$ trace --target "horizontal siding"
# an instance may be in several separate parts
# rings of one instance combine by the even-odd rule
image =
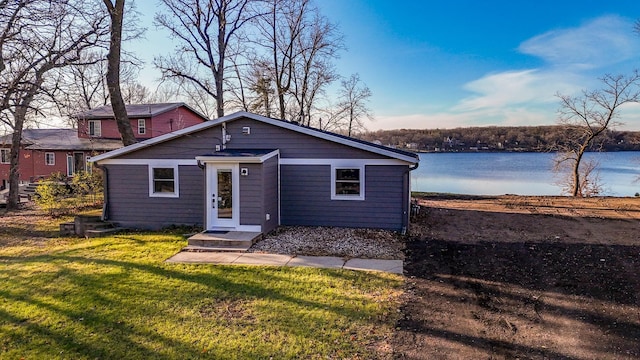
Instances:
[[[109,179],[108,198],[109,220],[116,222],[126,227],[144,229],[156,229],[171,225],[177,225],[202,226],[204,218],[203,212],[204,186],[204,172],[196,166],[179,166],[179,198],[167,198],[149,197],[149,190],[148,167],[137,165],[107,165]]]
[[[331,200],[330,176],[330,166],[281,166],[281,189],[282,193],[281,208],[282,224],[289,225],[356,227],[378,228],[398,230],[402,229],[403,207],[403,173],[407,168],[403,166],[367,166],[365,170],[365,201],[337,200]]]
[[[280,158],[330,158],[377,159],[386,157],[359,149],[318,138],[268,124],[249,119],[238,119],[227,124],[227,134],[232,136],[226,145],[227,149],[280,149]],[[211,128],[187,135],[127,154],[119,157],[125,159],[189,159],[201,155],[212,154],[215,150],[215,146],[219,144],[222,135],[220,126]],[[242,135],[242,129],[245,125],[251,128],[251,135]]]
[[[221,132],[221,126],[211,128],[187,135],[149,147],[124,155],[118,158],[129,159],[193,159],[197,156],[212,154],[215,150],[215,146],[220,144]]]
[[[239,119],[227,124],[227,133],[232,137],[226,148],[230,149],[280,149],[280,158],[379,158],[382,156],[365,151],[303,134],[290,130],[249,119]],[[250,135],[243,135],[241,129],[248,125],[251,129]]]
[[[277,156],[266,161],[263,165],[263,194],[264,214],[262,218],[262,228],[265,233],[269,232],[277,227],[279,223],[279,209],[278,211],[279,197],[278,176],[279,164]],[[266,220],[266,214],[270,214],[270,219]]]
[[[260,225],[262,221],[263,206],[262,197],[263,176],[262,171],[262,164],[244,164],[240,163],[239,168],[248,168],[248,176],[240,176],[240,225]]]

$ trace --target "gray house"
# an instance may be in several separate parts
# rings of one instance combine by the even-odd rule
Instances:
[[[418,156],[414,153],[398,150],[288,122],[244,112],[239,112],[93,157],[91,161],[105,171],[105,197],[104,218],[130,228],[155,229],[174,224],[203,226],[206,230],[246,231],[267,233],[279,225],[358,227],[404,230],[408,227],[410,200],[410,171],[418,166]]]

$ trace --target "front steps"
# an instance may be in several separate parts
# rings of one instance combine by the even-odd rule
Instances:
[[[243,252],[250,248],[254,243],[262,237],[262,233],[258,232],[228,231],[205,231],[192,236],[188,240],[188,246],[183,249],[183,251],[216,252],[222,251],[231,252]]]
[[[115,224],[110,222],[102,221],[100,216],[81,215],[75,217],[74,222],[60,224],[60,234],[63,236],[73,236],[71,235],[83,236],[87,238],[99,237],[119,232],[126,229],[119,227]]]

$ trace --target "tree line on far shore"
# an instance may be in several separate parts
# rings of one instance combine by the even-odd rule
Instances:
[[[550,126],[484,127],[470,127],[450,129],[429,129],[417,130],[413,129],[381,130],[364,133],[360,135],[361,139],[408,150],[436,152],[499,151],[544,152],[557,151],[562,148],[567,140],[575,138],[575,130],[571,126],[557,125]],[[589,146],[589,151],[640,151],[640,131],[624,131],[608,130]]]

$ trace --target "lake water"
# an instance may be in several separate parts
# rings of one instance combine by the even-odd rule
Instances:
[[[563,195],[557,176],[552,170],[554,153],[420,153],[420,167],[411,172],[412,191],[437,192],[482,195],[499,195],[506,194],[529,195]],[[604,188],[604,196],[631,196],[640,191],[640,183],[634,181],[640,176],[640,152],[611,152],[609,153],[586,153],[585,159],[595,158],[600,164],[600,178]]]

